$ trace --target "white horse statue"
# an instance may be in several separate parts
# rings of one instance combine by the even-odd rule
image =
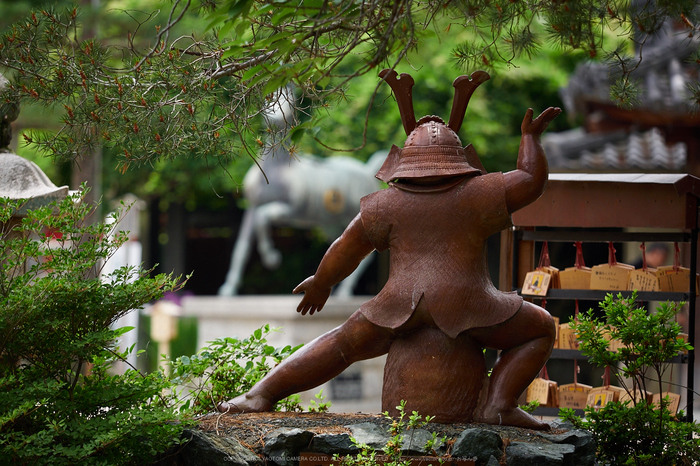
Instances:
[[[260,166],[253,166],[244,177],[243,191],[247,206],[234,248],[225,282],[220,288],[218,294],[222,296],[231,296],[237,293],[254,238],[263,264],[267,269],[273,269],[281,265],[282,255],[274,246],[271,237],[271,227],[276,226],[288,226],[300,229],[320,228],[330,243],[338,237],[360,210],[360,198],[381,188],[380,182],[374,177],[387,155],[387,151],[380,151],[372,155],[367,163],[345,156],[334,156],[326,158],[304,155],[293,158],[283,144],[267,144],[262,154]],[[291,91],[282,92],[278,101],[265,115],[268,126],[283,132],[291,127],[293,120],[293,109],[290,103]],[[358,280],[371,260],[370,256],[333,292],[338,296],[351,296]]]

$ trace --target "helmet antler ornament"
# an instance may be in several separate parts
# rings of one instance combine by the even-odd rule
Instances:
[[[382,167],[375,176],[388,183],[394,180],[403,180],[432,177],[445,177],[465,175],[477,175],[486,172],[471,144],[463,148],[457,133],[461,127],[469,100],[477,87],[491,77],[485,71],[476,71],[469,76],[460,76],[454,82],[455,94],[448,125],[439,117],[433,115],[424,117],[416,121],[414,111],[412,97],[413,78],[405,72],[399,76],[394,69],[384,69],[378,75],[389,84],[393,91],[398,105],[403,126],[407,136],[403,149],[393,145]]]
[[[400,114],[406,135],[409,135],[416,125],[416,121],[413,107],[412,94],[412,88],[414,84],[413,78],[405,72],[399,76],[395,70],[391,69],[384,69],[378,75],[387,82],[392,89],[395,95],[399,109]]]
[[[399,75],[394,69],[384,69],[378,75],[389,84],[395,95],[405,132],[408,136],[416,126],[416,122],[412,98],[412,88],[415,83],[412,77],[406,73]],[[457,133],[461,127],[469,101],[473,93],[479,85],[491,78],[487,72],[479,70],[469,75],[458,76],[453,83],[455,94],[449,120],[448,127]]]
[[[457,133],[461,127],[470,98],[477,87],[484,82],[490,79],[489,74],[483,71],[475,71],[469,76],[464,75],[455,79],[453,86],[455,89],[455,94],[448,124],[448,127]]]

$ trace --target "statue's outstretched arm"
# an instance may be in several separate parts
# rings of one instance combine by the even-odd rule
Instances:
[[[516,211],[535,201],[543,193],[548,177],[548,163],[539,138],[550,122],[562,112],[560,108],[550,107],[541,113],[536,119],[532,120],[533,112],[532,108],[527,110],[521,126],[522,136],[518,156],[517,169],[505,174],[506,190],[506,200],[509,213]]]
[[[305,293],[297,309],[303,316],[307,313],[312,314],[322,309],[331,292],[332,287],[344,279],[353,272],[364,258],[372,252],[374,248],[366,234],[359,213],[350,223],[341,236],[333,242],[323,257],[315,274],[305,280],[294,289],[293,293]]]

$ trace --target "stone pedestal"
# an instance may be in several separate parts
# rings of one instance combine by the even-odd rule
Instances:
[[[388,355],[385,368],[382,398],[382,411],[388,411],[393,417],[398,414],[397,407],[401,400],[406,400],[406,413],[416,411],[420,414],[435,416],[434,422],[442,423],[465,422],[473,422],[479,402],[480,395],[488,380],[483,350],[470,338],[463,333],[454,340],[436,328],[427,328],[412,333],[395,341],[392,345]]]
[[[184,432],[183,437],[189,440],[179,451],[167,452],[168,464],[187,466],[201,465],[272,466],[329,466],[338,464],[332,456],[355,456],[360,450],[351,438],[366,445],[381,458],[382,450],[391,439],[389,432],[390,421],[379,415],[312,413],[254,413],[203,418],[197,427]],[[423,428],[410,430],[404,433],[401,443],[402,459],[414,465],[473,466],[509,465],[530,466],[593,466],[595,462],[595,443],[591,432],[576,430],[570,424],[554,422],[550,433],[500,426],[474,426],[463,424],[444,425],[431,422]],[[424,446],[433,433],[440,439],[430,450]]]

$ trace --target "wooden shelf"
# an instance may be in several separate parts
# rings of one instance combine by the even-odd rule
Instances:
[[[538,407],[533,413],[534,416],[545,416],[558,417],[560,408],[556,407]],[[573,410],[577,416],[583,417],[585,413],[584,414],[584,410],[578,409]]]
[[[647,233],[635,232],[628,232],[616,230],[600,230],[594,231],[582,229],[540,230],[516,230],[517,239],[525,241],[576,242],[574,241],[589,242],[662,242],[690,242],[691,236],[690,232],[651,232]]]
[[[588,357],[583,354],[580,350],[575,350],[554,348],[552,352],[550,359],[568,360],[588,360]],[[668,362],[672,363],[676,363],[685,364],[688,362],[688,354],[680,354],[669,360]]]
[[[586,290],[560,289],[550,289],[546,296],[522,295],[522,289],[517,289],[518,293],[527,298],[538,299],[562,299],[569,300],[573,299],[586,300],[603,301],[608,294],[613,294],[614,298],[620,294],[625,298],[632,297],[633,291]],[[672,292],[637,292],[637,301],[688,301],[690,297],[690,293]]]
[[[686,243],[689,247],[685,261],[690,270],[691,277],[695,277],[698,270],[698,237],[700,233],[700,178],[684,174],[594,174],[571,173],[567,174],[551,174],[545,191],[537,201],[513,213],[512,218],[514,228],[501,232],[501,266],[499,272],[499,288],[504,291],[519,290],[528,272],[535,269],[535,243],[540,242],[643,242]],[[695,323],[698,312],[696,282],[692,279],[688,293],[650,292],[637,292],[637,300],[642,302],[655,301],[688,302],[688,325],[689,343],[695,347]],[[603,301],[608,294],[630,297],[634,292],[622,291],[550,289],[545,297],[522,295],[528,299]],[[687,364],[687,382],[686,397],[688,420],[692,422],[693,412],[695,369],[695,350],[686,355],[679,355],[669,362]],[[587,359],[580,351],[554,349],[551,359]],[[539,408],[534,414],[558,416],[558,408]]]

